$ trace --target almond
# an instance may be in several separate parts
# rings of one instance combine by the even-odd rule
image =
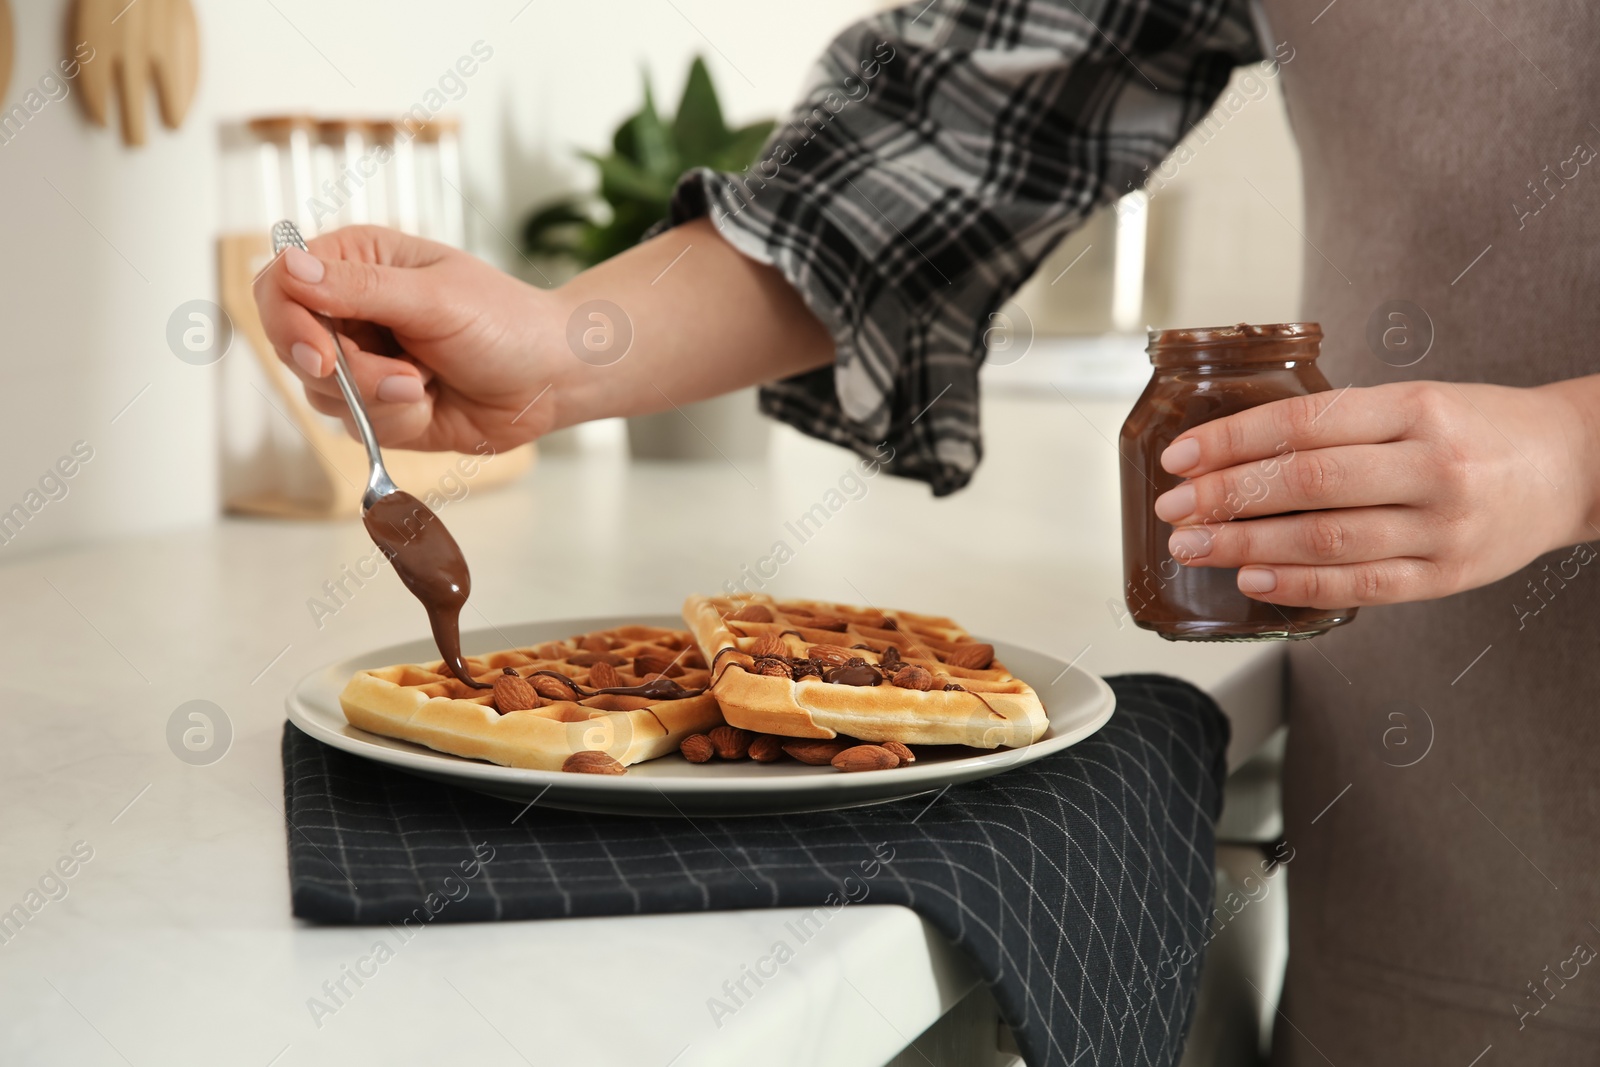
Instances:
[[[908,746],[898,741],[886,741],[880,743],[882,747],[896,756],[899,760],[901,765],[907,765],[916,762],[916,756]]]
[[[615,668],[603,661],[597,663],[590,669],[588,681],[590,686],[594,688],[607,688],[620,686],[622,681]]]
[[[754,673],[765,676],[789,679],[793,677],[793,673],[787,663],[777,658],[763,658],[756,661],[754,668]]]
[[[810,628],[838,632],[844,632],[848,627],[848,622],[844,619],[829,615],[819,615],[812,616],[802,624]]]
[[[633,672],[641,677],[651,674],[659,674],[669,677],[674,677],[683,674],[683,668],[676,663],[664,658],[646,655],[640,655],[633,660]]]
[[[508,672],[496,677],[493,688],[495,706],[503,714],[515,711],[532,709],[540,706],[541,702],[535,686],[512,670],[508,668]]]
[[[576,700],[576,693],[561,680],[547,675],[535,675],[531,680],[532,686],[539,695],[551,700],[564,701],[571,701]]]
[[[703,656],[696,650],[691,650],[684,654],[679,661],[684,668],[691,670],[703,670],[707,669],[707,664]]]
[[[756,737],[751,741],[748,751],[749,758],[759,762],[773,762],[782,758],[784,754],[784,739],[775,735],[763,734]]]
[[[890,769],[899,765],[899,759],[895,753],[882,746],[870,744],[863,744],[847,748],[836,754],[830,762],[835,768],[846,772]]]
[[[680,745],[680,752],[687,761],[698,764],[710,761],[715,754],[715,747],[710,737],[704,734],[692,734],[684,739]]]
[[[769,632],[757,636],[746,651],[751,655],[756,657],[769,656],[786,656],[788,652],[787,644],[781,635]]]
[[[820,644],[811,646],[807,652],[808,657],[829,665],[838,666],[844,665],[857,657],[855,652],[838,646]]]
[[[748,604],[727,617],[732,620],[746,622],[769,622],[773,621],[772,613],[767,607],[757,604]]]
[[[823,740],[791,739],[784,742],[781,747],[784,752],[803,763],[818,766],[829,764],[835,756],[851,746],[852,742],[836,738]]]
[[[565,760],[561,769],[566,772],[613,775],[626,774],[626,768],[614,758],[605,752],[593,750],[588,750],[574,753]]]
[[[963,669],[987,669],[995,657],[993,646],[985,643],[971,642],[959,644],[945,653],[943,658],[946,663]]]
[[[609,652],[611,648],[610,641],[600,634],[591,634],[584,637],[581,642],[580,647],[586,651],[601,653]]]
[[[753,737],[752,732],[743,729],[726,725],[722,725],[710,730],[709,738],[719,757],[726,760],[740,760],[747,757]]]
[[[902,667],[893,674],[891,682],[898,687],[922,691],[926,691],[933,687],[933,677],[926,669],[915,665],[907,665]]]

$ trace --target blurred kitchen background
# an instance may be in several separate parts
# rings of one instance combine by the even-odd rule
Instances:
[[[577,150],[608,151],[614,129],[641,106],[641,73],[648,70],[662,112],[675,108],[693,57],[704,56],[731,128],[784,115],[814,58],[841,27],[879,6],[859,0],[821,0],[803,5],[687,0],[560,4],[545,0],[394,0],[381,6],[290,0],[196,0],[198,82],[177,130],[160,123],[155,86],[133,108],[144,116],[144,144],[130,146],[115,92],[105,128],[91,124],[83,106],[132,34],[168,35],[183,52],[183,26],[156,25],[177,6],[152,2],[88,29],[72,26],[66,0],[11,0],[12,60],[0,128],[0,186],[6,390],[0,396],[0,493],[8,507],[80,439],[94,452],[70,485],[72,506],[44,505],[3,552],[11,557],[78,542],[209,522],[227,507],[271,512],[273,499],[319,507],[314,440],[254,355],[242,322],[225,359],[206,363],[207,320],[181,310],[195,300],[226,304],[224,289],[254,272],[265,227],[280,214],[298,215],[308,232],[365,217],[446,239],[538,285],[558,281],[573,264],[523,251],[523,226],[536,208],[596,189],[596,170]],[[1153,194],[1135,194],[1066,241],[998,321],[985,395],[1036,400],[1042,417],[1069,417],[1072,397],[1130,400],[1144,380],[1143,327],[1292,319],[1301,270],[1299,173],[1276,80],[1254,69],[1235,74],[1242,106],[1220,112],[1160,174]],[[790,433],[756,421],[748,394],[701,413],[702,426],[741,462],[782,459]],[[305,187],[327,198],[325,180],[399,129],[396,162],[331,214],[307,217]],[[628,432],[621,424],[594,424],[542,442],[544,453],[626,457]],[[633,452],[648,456],[692,455],[704,443],[672,414],[633,427]],[[81,30],[106,39],[75,79],[62,75]],[[404,117],[419,104],[433,117],[424,134]],[[174,326],[198,357],[174,358]]]

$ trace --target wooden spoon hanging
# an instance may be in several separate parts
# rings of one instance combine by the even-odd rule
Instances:
[[[199,40],[196,16],[188,0],[76,0],[71,19],[72,44],[87,43],[93,50],[94,59],[83,64],[80,79],[81,96],[88,117],[97,125],[108,125],[112,88],[119,96],[123,137],[126,144],[139,146],[145,142],[148,93],[153,81],[163,124],[175,130],[186,115],[197,87],[199,68]]]

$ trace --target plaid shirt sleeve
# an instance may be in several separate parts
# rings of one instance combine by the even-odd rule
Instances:
[[[977,382],[991,316],[1038,267],[1049,251],[1093,210],[1138,186],[1220,94],[1235,66],[1261,58],[1246,0],[919,0],[844,30],[814,69],[802,101],[742,175],[696,170],[679,181],[668,223],[709,215],[723,236],[744,254],[780,270],[830,332],[837,348],[835,365],[768,385],[761,390],[761,410],[805,432],[881,461],[893,473],[924,480],[941,496],[967,485],[981,456]]]

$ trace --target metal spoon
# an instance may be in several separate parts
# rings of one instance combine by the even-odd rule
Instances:
[[[335,376],[368,455],[371,472],[362,498],[363,520],[367,531],[392,564],[399,578],[426,608],[437,647],[446,666],[459,681],[476,690],[493,687],[473,678],[460,651],[459,614],[470,593],[470,577],[464,556],[449,531],[426,504],[396,487],[385,468],[372,424],[352,379],[337,331],[325,316],[311,313],[330,332],[336,352]],[[295,224],[285,219],[272,228],[272,242],[275,256],[290,246],[309,252]]]
[[[364,404],[353,382],[337,331],[326,317],[314,312],[313,316],[327,329],[332,339],[336,354],[335,376],[341,392],[351,412],[356,428],[368,454],[370,470],[367,486],[362,498],[362,508],[365,513],[379,498],[395,493],[397,489],[384,465],[378,443]],[[308,253],[307,246],[293,221],[283,220],[274,225],[271,232],[273,250],[275,257],[291,246]]]

